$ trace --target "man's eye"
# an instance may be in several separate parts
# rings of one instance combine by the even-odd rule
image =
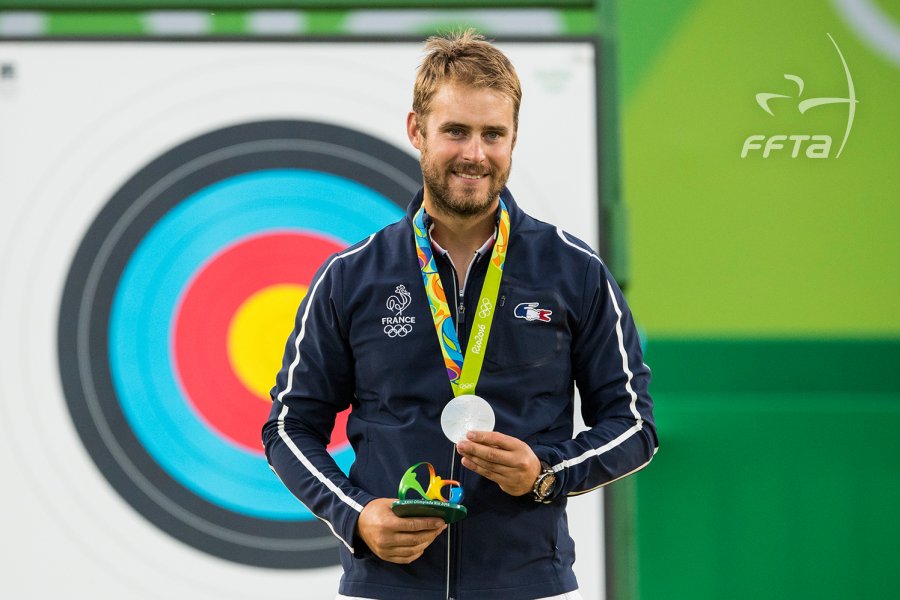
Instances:
[[[463,131],[461,129],[457,128],[452,128],[448,130],[448,134],[454,137],[459,137],[463,135]]]
[[[495,141],[500,139],[501,135],[499,132],[488,132],[486,135],[487,138],[492,141]]]

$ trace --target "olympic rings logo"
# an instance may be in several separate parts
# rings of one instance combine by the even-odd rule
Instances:
[[[479,312],[478,314],[480,318],[487,318],[491,313],[493,307],[491,301],[487,298],[483,298],[481,303]]]
[[[400,325],[386,325],[383,330],[386,335],[391,338],[398,337],[404,337],[412,331],[412,325],[406,324]]]

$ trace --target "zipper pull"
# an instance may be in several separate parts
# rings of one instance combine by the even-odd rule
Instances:
[[[463,296],[461,293],[458,300],[458,323],[465,323],[465,306]]]

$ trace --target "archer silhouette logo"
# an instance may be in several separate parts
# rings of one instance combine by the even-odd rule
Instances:
[[[835,48],[842,64],[846,78],[848,91],[846,98],[834,97],[802,98],[804,90],[804,81],[798,75],[784,74],[784,79],[793,82],[797,90],[796,95],[762,92],[755,95],[757,104],[768,114],[774,116],[773,107],[780,111],[788,109],[794,104],[801,115],[814,108],[832,104],[848,104],[848,115],[844,135],[835,158],[840,157],[852,129],[857,101],[852,78],[843,54],[832,36],[827,34]],[[803,148],[808,158],[829,158],[833,139],[827,134],[810,135],[806,134],[782,134],[769,136],[759,134],[749,136],[743,143],[741,158],[745,158],[752,152],[762,150],[762,158],[768,158],[771,153],[784,150],[791,146],[791,158],[797,158]]]

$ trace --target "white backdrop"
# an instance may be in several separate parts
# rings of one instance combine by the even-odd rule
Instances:
[[[249,597],[331,599],[334,595],[340,568],[273,569],[244,565],[208,554],[175,539],[145,519],[111,487],[79,438],[65,400],[59,372],[57,331],[63,287],[75,252],[98,213],[121,186],[151,160],[184,141],[230,125],[260,120],[299,119],[335,124],[366,133],[415,156],[406,138],[404,124],[421,47],[419,43],[107,42],[1,42],[0,62],[12,66],[12,75],[0,80],[0,326],[4,340],[0,352],[0,465],[6,481],[0,507],[4,536],[2,596],[20,598],[173,598],[220,599]],[[525,91],[510,187],[524,209],[594,244],[597,238],[595,55],[593,45],[579,42],[500,43],[517,67]],[[570,524],[578,549],[577,573],[585,599],[603,598],[603,549],[601,493],[577,497],[570,502]]]

